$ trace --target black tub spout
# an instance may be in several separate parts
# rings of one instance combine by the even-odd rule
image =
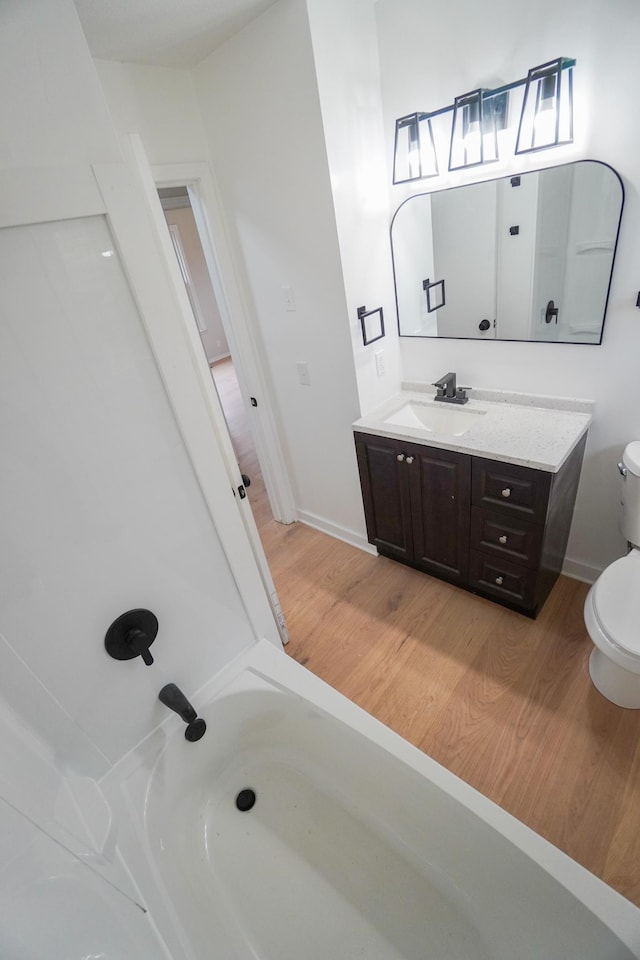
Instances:
[[[162,688],[159,694],[159,700],[165,705],[178,714],[187,725],[185,732],[185,738],[190,741],[197,741],[203,736],[206,730],[206,724],[203,718],[198,718],[196,711],[176,684],[170,683]]]

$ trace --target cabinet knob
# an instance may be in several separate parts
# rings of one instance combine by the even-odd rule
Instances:
[[[503,578],[502,576],[498,576],[495,580],[495,583],[500,586],[503,584]]]
[[[504,545],[505,544],[506,544],[508,540],[507,536],[503,534],[498,538],[500,543]]]
[[[414,457],[412,456],[407,456],[406,459],[407,464],[412,464],[414,460]]]
[[[403,462],[405,458],[405,455],[401,453],[397,455],[397,458],[396,458],[398,462]]]
[[[501,495],[505,498],[509,498],[511,495],[511,489],[507,487],[501,491]]]

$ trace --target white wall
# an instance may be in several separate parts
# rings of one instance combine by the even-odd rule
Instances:
[[[116,128],[121,134],[138,133],[142,138],[150,164],[165,164],[205,159],[208,152],[203,124],[196,100],[192,72],[181,69],[115,62],[96,59],[95,66]]]
[[[281,0],[201,63],[196,72],[197,87],[211,155],[228,221],[237,264],[256,323],[256,339],[264,351],[300,517],[343,535],[363,539],[364,525],[351,427],[359,409],[348,315],[306,9],[305,0]],[[296,362],[308,363],[310,386],[299,384]],[[296,311],[286,311],[282,287],[292,287]]]
[[[120,149],[73,3],[41,0],[4,0],[0,6],[0,67],[2,74],[4,95],[0,99],[0,168],[7,170],[21,167],[88,163],[99,159],[103,162],[120,159]]]
[[[400,362],[392,271],[389,255],[389,229],[390,215],[375,13],[371,0],[307,0],[313,51],[331,184],[361,410],[363,416],[398,391],[400,386]],[[356,309],[364,304],[369,310],[383,306],[386,336],[383,340],[364,347]],[[375,358],[382,351],[385,374],[378,376]]]
[[[401,342],[404,372],[407,379],[433,380],[446,370],[455,369],[466,384],[592,398],[596,403],[568,552],[574,571],[589,577],[625,550],[617,529],[618,479],[616,462],[626,441],[640,436],[640,315],[634,304],[639,286],[636,254],[639,243],[640,131],[635,121],[635,91],[640,83],[640,66],[635,43],[640,31],[640,8],[634,0],[566,0],[561,4],[548,0],[533,5],[526,0],[496,0],[490,10],[469,0],[454,0],[438,8],[419,0],[378,0],[377,7],[387,149],[390,158],[394,118],[418,109],[430,110],[452,102],[454,96],[483,85],[490,87],[526,76],[527,69],[560,55],[576,57],[576,135],[574,145],[501,166],[503,173],[580,158],[595,158],[612,164],[622,176],[626,190],[625,208],[602,346],[584,346],[412,339]],[[438,185],[450,186],[450,178],[442,176]]]

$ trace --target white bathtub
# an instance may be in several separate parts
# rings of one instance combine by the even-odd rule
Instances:
[[[626,960],[640,957],[640,910],[556,849],[271,646],[260,643],[195,703],[209,727],[203,740],[187,743],[177,722],[169,721],[170,734],[154,734],[122,780],[132,826],[122,832],[122,850],[175,960],[351,960],[485,960]],[[239,812],[234,799],[242,788],[253,788],[257,799],[251,811]]]

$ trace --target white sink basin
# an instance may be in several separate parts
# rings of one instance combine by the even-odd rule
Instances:
[[[393,425],[417,429],[426,430],[434,434],[443,434],[449,436],[463,436],[471,427],[479,422],[478,418],[484,416],[487,411],[481,410],[469,410],[464,407],[451,404],[412,400],[406,403],[393,413],[384,418],[384,422]]]

